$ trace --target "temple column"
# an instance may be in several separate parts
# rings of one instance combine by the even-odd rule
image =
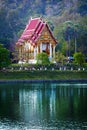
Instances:
[[[35,46],[34,51],[34,59],[36,59],[37,49]]]
[[[38,45],[37,47],[37,55],[38,53]]]
[[[52,60],[52,46],[50,42],[50,58],[49,56],[50,60]]]
[[[19,56],[19,61],[20,59],[20,47],[18,50]]]
[[[24,62],[24,47],[22,45],[22,59]]]
[[[21,56],[23,62],[23,45],[21,48]]]
[[[23,48],[24,56],[24,62],[25,60],[25,44]]]
[[[55,59],[55,44],[53,47],[53,56]]]
[[[42,42],[40,45],[40,53],[42,53]]]
[[[21,47],[19,47],[19,60],[21,60]]]

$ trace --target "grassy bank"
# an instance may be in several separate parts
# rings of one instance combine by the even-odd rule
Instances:
[[[11,72],[13,71],[9,72],[0,72],[0,80],[12,80],[10,79],[15,80],[26,80],[24,79],[29,80],[49,80],[47,79],[56,80],[67,80],[71,79],[69,80],[78,79],[87,79],[87,71],[58,71],[54,70],[56,71],[17,71]]]

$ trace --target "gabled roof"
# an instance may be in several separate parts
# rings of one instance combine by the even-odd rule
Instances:
[[[25,42],[26,41],[30,41],[33,43],[31,44],[36,44],[37,41],[41,35],[42,32],[45,27],[47,27],[49,31],[49,32],[54,40],[55,42],[56,43],[57,43],[51,31],[46,22],[43,21],[42,18],[34,18],[36,19],[31,19],[25,29],[21,36],[16,44],[19,45]]]

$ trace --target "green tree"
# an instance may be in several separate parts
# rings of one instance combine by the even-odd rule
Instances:
[[[63,33],[63,24],[60,24],[54,28],[54,34],[58,42],[58,44],[56,46],[56,51],[58,51],[58,50],[62,52],[62,54],[66,55],[67,57],[67,42],[64,38]]]
[[[82,52],[86,57],[87,55],[87,17],[85,18],[83,18],[80,22],[80,31],[81,29],[80,34],[77,40],[78,40],[78,51]]]
[[[62,66],[64,61],[65,56],[59,51],[57,51],[55,57],[56,62],[59,63],[57,62],[62,63]]]
[[[73,37],[74,33],[74,29],[72,21],[66,21],[65,23],[64,21],[63,28],[63,36],[64,38],[67,42],[67,56],[70,56],[71,54],[71,41]]]
[[[1,43],[0,46],[0,69],[4,68],[2,67],[8,67],[6,66],[10,65],[11,61],[10,63],[10,53],[8,49],[7,51],[6,47],[5,49]]]
[[[36,60],[37,58],[37,64],[49,64],[50,62],[47,54],[43,52],[38,54],[37,55]]]
[[[85,58],[83,54],[81,52],[77,52],[73,55],[74,59],[74,63],[76,63],[80,65],[81,65],[85,62]]]

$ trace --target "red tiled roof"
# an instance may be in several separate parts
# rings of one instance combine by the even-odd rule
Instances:
[[[35,44],[40,36],[42,32],[46,25],[51,35],[55,42],[56,42],[56,41],[51,31],[46,23],[40,18],[34,18],[36,19],[31,19],[29,23],[26,27],[24,31],[16,44],[18,45],[19,43],[19,45],[23,43],[25,40],[30,41],[31,39],[32,43],[34,43]]]

